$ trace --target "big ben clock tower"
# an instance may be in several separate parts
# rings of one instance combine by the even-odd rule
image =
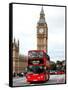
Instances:
[[[45,20],[45,16],[44,12],[43,7],[41,9],[40,16],[39,20],[37,24],[37,50],[45,50],[47,52],[48,39],[48,29],[47,24]]]

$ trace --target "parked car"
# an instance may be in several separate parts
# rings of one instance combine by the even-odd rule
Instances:
[[[24,73],[19,73],[17,74],[19,77],[23,77],[24,75]]]

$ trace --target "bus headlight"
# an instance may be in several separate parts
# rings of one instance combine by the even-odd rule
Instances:
[[[27,77],[30,78],[30,76]]]
[[[43,76],[40,77],[43,78]]]

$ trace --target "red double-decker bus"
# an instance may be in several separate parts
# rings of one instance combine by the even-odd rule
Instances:
[[[28,53],[28,64],[26,78],[27,78],[27,82],[40,82],[49,80],[50,75],[49,71],[50,67],[50,58],[44,50],[30,50]]]

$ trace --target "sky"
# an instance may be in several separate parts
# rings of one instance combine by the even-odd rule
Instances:
[[[42,8],[41,6],[29,5],[20,5],[16,4],[16,6],[14,3],[13,8],[13,38],[15,37],[17,42],[18,39],[20,42],[20,54],[26,54],[27,56],[28,51],[31,50],[37,49],[37,34],[36,36],[37,30],[37,24],[39,20],[41,8]],[[47,6],[43,6],[44,11],[45,15],[45,19],[48,26],[48,53],[51,59],[52,60],[56,61],[57,60],[64,60],[65,58],[65,8],[63,7],[57,7]]]

